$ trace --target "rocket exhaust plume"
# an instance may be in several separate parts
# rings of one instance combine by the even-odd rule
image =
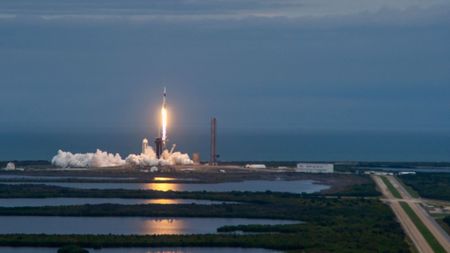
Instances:
[[[167,118],[166,99],[166,89],[164,86],[163,101],[163,102],[161,110],[161,137],[163,145],[165,145],[167,140]]]
[[[98,168],[103,167],[114,167],[127,166],[140,167],[160,165],[189,165],[194,163],[189,157],[189,155],[179,152],[174,152],[175,144],[170,151],[164,148],[168,140],[167,136],[168,114],[166,106],[166,88],[164,88],[162,108],[161,109],[161,130],[155,142],[158,142],[154,151],[148,144],[148,140],[144,139],[142,143],[142,150],[141,154],[130,154],[123,160],[119,154],[114,154],[99,150],[94,153],[73,153],[60,150],[58,152],[52,159],[52,164],[62,168],[73,167],[94,167]]]

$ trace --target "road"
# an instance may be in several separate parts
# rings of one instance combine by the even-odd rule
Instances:
[[[430,216],[427,212],[421,205],[423,203],[421,199],[413,198],[396,178],[392,176],[387,176],[388,179],[395,188],[399,191],[401,195],[404,200],[411,201],[407,204],[409,204],[413,210],[427,227],[434,236],[443,247],[450,253],[450,237],[435,220],[434,218]]]
[[[415,225],[400,205],[399,201],[392,194],[382,180],[381,177],[373,175],[372,177],[375,182],[379,188],[382,192],[384,199],[391,207],[396,216],[405,232],[414,244],[417,250],[421,253],[433,253],[432,249],[427,242]]]

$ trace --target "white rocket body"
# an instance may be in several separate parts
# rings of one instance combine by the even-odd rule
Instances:
[[[163,102],[161,110],[161,130],[160,137],[162,141],[163,145],[165,145],[167,141],[167,116],[166,101],[166,97],[167,97],[166,93],[166,89],[164,86],[163,97]]]

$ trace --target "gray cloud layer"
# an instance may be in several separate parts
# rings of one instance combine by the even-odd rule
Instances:
[[[218,115],[224,128],[248,128],[419,129],[445,129],[450,127],[448,115],[450,96],[450,6],[447,1],[306,1],[202,1],[110,1],[29,1],[0,1],[0,66],[1,72],[0,129],[71,128],[148,128],[159,105],[162,86],[168,86],[173,126],[207,127],[209,115]]]
[[[6,17],[12,17],[35,16],[47,19],[74,18],[81,19],[99,19],[116,18],[142,20],[158,18],[167,19],[175,18],[188,19],[199,19],[208,18],[217,19],[257,17],[318,17],[340,15],[350,15],[358,13],[374,13],[384,10],[393,10],[402,11],[410,9],[422,9],[433,8],[437,6],[448,6],[449,2],[445,0],[431,0],[427,1],[409,0],[380,0],[376,1],[370,0],[343,0],[339,1],[327,0],[154,0],[150,1],[136,0],[123,1],[113,0],[97,0],[93,1],[83,0],[46,0],[42,1],[24,0],[5,0],[0,3],[1,16]]]

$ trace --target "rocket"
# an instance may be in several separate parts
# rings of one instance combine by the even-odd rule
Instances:
[[[164,87],[163,94],[163,102],[161,110],[161,135],[160,135],[163,145],[165,145],[167,140],[167,119],[166,100],[167,95],[166,91],[166,87]]]
[[[155,152],[158,159],[160,159],[164,148],[165,148],[167,141],[167,120],[166,99],[167,96],[166,91],[166,87],[164,87],[163,92],[163,101],[160,114],[161,118],[161,122],[159,135],[160,136],[155,139]]]
[[[166,87],[164,87],[163,92],[163,103],[162,107],[165,108],[166,106],[166,98],[167,96],[166,91]]]

